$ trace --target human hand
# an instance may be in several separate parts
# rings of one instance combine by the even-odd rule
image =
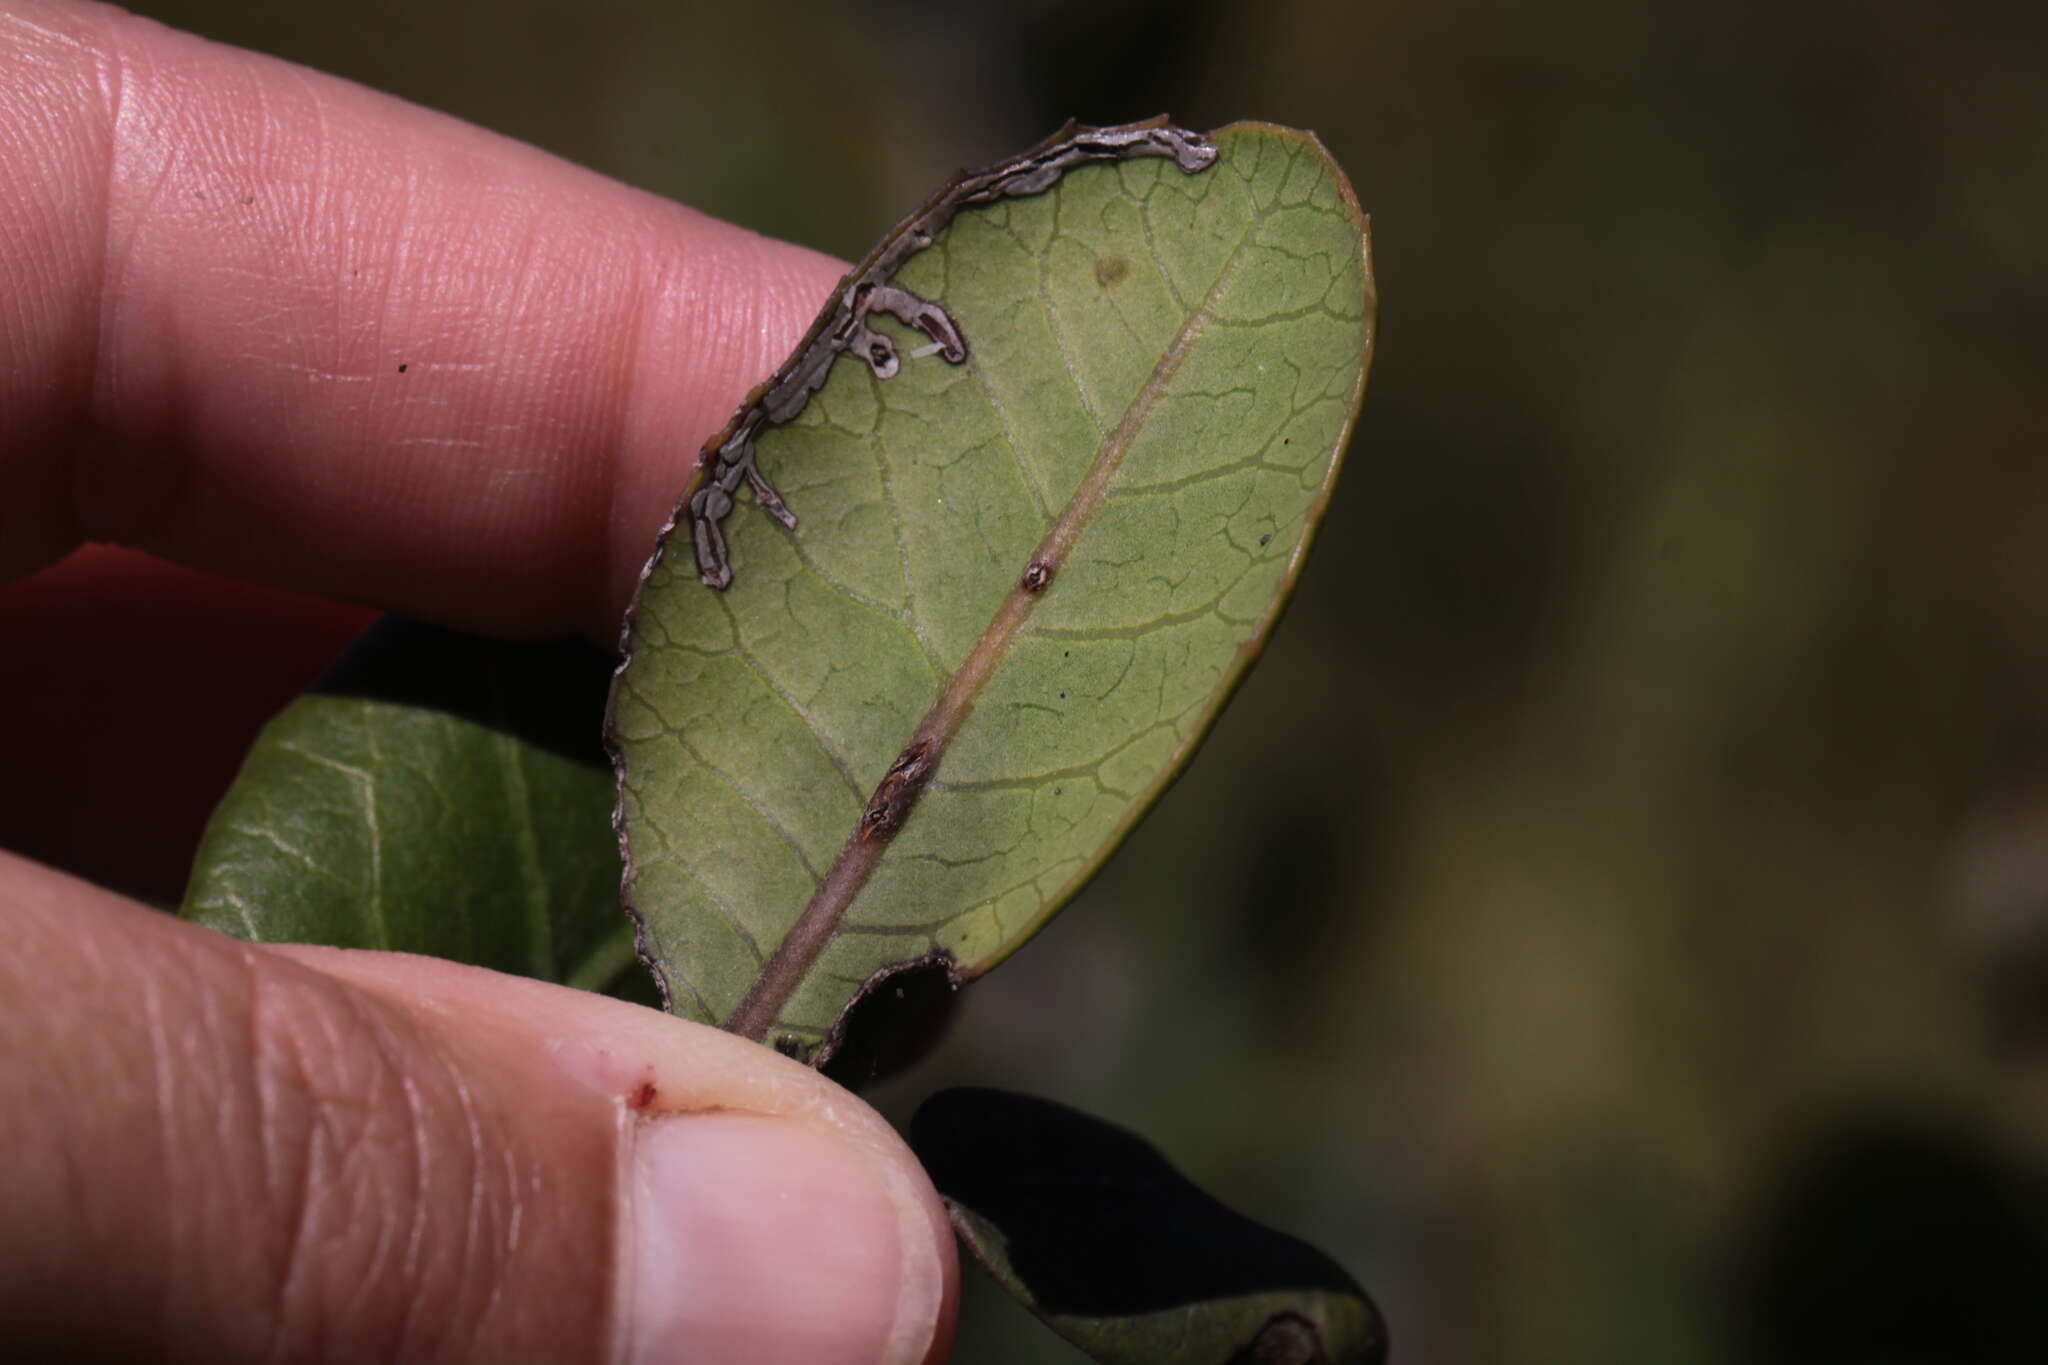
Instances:
[[[839,266],[610,183],[500,138],[331,79],[84,4],[0,0],[0,560],[0,579],[35,571],[88,541],[117,541],[207,569],[488,633],[612,639],[625,599],[695,447],[796,339]],[[27,861],[0,855],[0,1340],[16,1358],[913,1362],[944,1357],[957,1279],[943,1211],[916,1162],[878,1115],[815,1074],[752,1044],[614,1001],[423,958],[242,945]]]

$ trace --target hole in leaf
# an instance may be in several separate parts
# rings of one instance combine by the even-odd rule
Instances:
[[[826,1077],[853,1090],[909,1067],[927,1055],[943,1035],[957,1005],[957,984],[951,954],[939,952],[877,972],[842,1013],[826,1043],[827,1058],[821,1068]]]

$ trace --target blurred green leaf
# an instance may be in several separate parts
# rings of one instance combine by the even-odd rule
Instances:
[[[266,727],[207,828],[183,905],[185,917],[252,941],[291,941],[429,954],[591,989],[635,989],[633,935],[617,908],[618,853],[609,817],[614,788],[597,738],[610,668],[604,656],[581,644],[519,644],[473,638],[387,617],[373,627],[315,690],[298,699]]]
[[[967,1250],[1000,1284],[1054,1329],[1104,1365],[1333,1365],[1381,1361],[1386,1353],[1385,1325],[1365,1292],[1339,1266],[1314,1248],[1235,1213],[1188,1181],[1149,1144],[1124,1130],[1059,1104],[994,1090],[958,1087],[927,1099],[911,1123],[910,1143],[938,1188]]]
[[[1236,125],[1216,135],[1217,162],[1195,175],[1155,158],[1080,166],[1044,194],[963,212],[899,272],[895,283],[945,307],[968,342],[963,366],[916,352],[923,339],[874,314],[904,360],[886,382],[848,353],[798,419],[762,433],[759,463],[803,519],[793,535],[744,504],[726,524],[736,579],[724,594],[703,588],[687,552],[658,556],[639,594],[612,718],[628,857],[628,898],[677,1012],[723,1025],[748,1001],[746,1032],[818,1062],[831,1055],[848,1004],[909,963],[973,977],[1005,957],[1077,891],[1185,763],[1272,628],[1326,503],[1362,391],[1375,307],[1364,220],[1345,178],[1311,135],[1265,125]],[[901,772],[923,719],[948,696],[972,706],[907,821],[847,902],[819,890]],[[1037,548],[1069,507],[1081,509],[1067,561],[1036,598],[1019,587]]]

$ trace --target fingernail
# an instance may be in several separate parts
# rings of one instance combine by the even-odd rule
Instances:
[[[931,1345],[942,1295],[941,1263],[926,1215],[908,1176],[850,1142],[782,1120],[734,1114],[676,1115],[647,1121],[637,1135],[626,1358],[635,1365],[740,1365],[918,1365]]]

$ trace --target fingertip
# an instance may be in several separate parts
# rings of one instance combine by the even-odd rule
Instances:
[[[947,1296],[945,1259],[930,1226],[928,1186],[903,1166],[831,1136],[760,1115],[720,1114],[662,1117],[643,1124],[636,1136],[627,1257],[624,1359],[634,1365],[732,1361],[776,1365],[916,1365],[932,1352]]]
[[[876,1111],[808,1067],[731,1034],[608,998],[425,957],[281,945],[271,950],[348,980],[468,1038],[463,1050],[506,1050],[542,1059],[552,1075],[611,1100],[622,1116],[616,1356],[637,1365],[666,1361],[905,1365],[946,1359],[957,1311],[958,1267],[952,1234],[938,1194],[908,1146]]]

